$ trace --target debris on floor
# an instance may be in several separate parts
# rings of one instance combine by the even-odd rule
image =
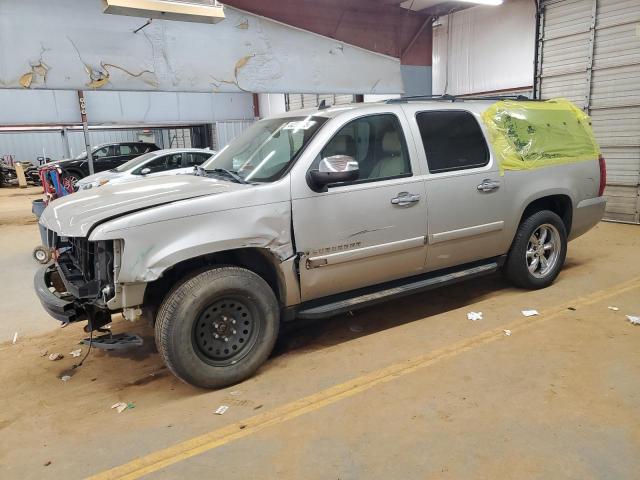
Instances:
[[[349,328],[351,332],[358,333],[359,333],[363,332],[364,328],[360,325],[351,325]]]
[[[135,404],[133,403],[118,402],[110,407],[112,408],[110,409],[116,409],[118,413],[122,413],[123,411],[127,409],[131,409],[135,408]]]
[[[13,338],[12,343],[15,344],[17,340],[18,336],[18,332],[15,332]]]
[[[626,315],[626,317],[632,325],[640,325],[640,316],[628,315]]]
[[[619,311],[619,308],[614,306],[608,306],[608,309],[614,311]]]
[[[578,310],[574,307],[568,307],[568,310],[573,311],[575,311]]]
[[[467,315],[468,320],[475,321],[484,319],[483,318],[483,313],[481,312],[468,312]]]
[[[223,415],[229,408],[229,406],[223,405],[219,406],[214,412],[216,415]]]
[[[75,350],[73,350],[68,354],[75,358],[80,356],[82,352],[82,349],[80,348]]]
[[[59,378],[64,382],[65,382],[69,381],[72,377],[69,375],[64,375]]]
[[[229,392],[229,395],[233,396],[237,396],[241,395],[242,392],[237,390],[235,391],[233,391]]]
[[[41,351],[40,356],[43,357],[44,357],[48,355],[48,351],[49,350],[45,349]]]
[[[523,316],[527,317],[539,315],[539,313],[537,310],[531,309],[533,310],[522,310],[522,312],[521,312]]]
[[[45,468],[46,467],[51,465],[52,463],[50,460],[44,463]]]
[[[507,329],[503,330],[503,331],[506,337],[507,336],[511,336],[512,332],[511,330]]]
[[[65,357],[62,354],[58,353],[53,353],[48,356],[48,357],[50,361],[56,361],[61,359]]]

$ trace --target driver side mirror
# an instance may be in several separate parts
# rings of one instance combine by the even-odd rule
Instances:
[[[151,173],[151,169],[147,167],[145,168],[143,168],[140,172],[141,176],[142,174],[143,176],[148,174]]]
[[[353,157],[345,155],[335,155],[329,157],[323,158],[320,162],[317,170],[310,171],[310,180],[314,187],[321,189],[330,184],[346,182],[357,180],[359,176],[359,164]]]

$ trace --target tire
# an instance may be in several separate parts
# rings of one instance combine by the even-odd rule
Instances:
[[[552,211],[542,210],[532,214],[522,221],[518,229],[507,258],[505,266],[505,275],[516,286],[527,289],[539,289],[544,288],[552,284],[558,275],[565,261],[567,249],[567,234],[565,225],[559,216]],[[539,239],[544,236],[542,243]]]
[[[169,369],[179,378],[189,384],[207,389],[224,387],[249,378],[266,361],[273,349],[278,334],[280,317],[278,301],[268,284],[258,275],[248,270],[236,267],[220,267],[207,270],[185,280],[168,293],[159,309],[156,322],[155,333],[158,350]]]
[[[75,184],[76,182],[85,176],[80,172],[71,170],[69,171],[63,171],[62,178],[62,183],[66,190],[72,192],[76,191]]]

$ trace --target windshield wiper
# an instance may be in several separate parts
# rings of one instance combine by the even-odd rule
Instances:
[[[250,182],[248,182],[243,178],[235,172],[222,168],[214,168],[216,169],[206,170],[208,172],[212,172],[218,174],[222,174],[232,179],[238,183],[244,184],[248,184]]]

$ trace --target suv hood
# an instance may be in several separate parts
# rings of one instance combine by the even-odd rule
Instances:
[[[50,203],[44,211],[40,219],[41,224],[62,236],[77,237],[85,237],[93,226],[107,219],[111,219],[127,213],[186,199],[217,194],[251,187],[249,185],[239,184],[211,178],[188,175],[164,176],[111,185],[107,184],[98,188],[78,192],[58,199]]]

